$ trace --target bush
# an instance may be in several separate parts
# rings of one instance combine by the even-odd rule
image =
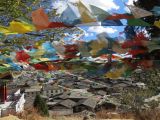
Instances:
[[[35,109],[37,109],[38,112],[43,116],[49,116],[48,108],[45,102],[40,96],[39,94],[37,95],[36,96],[36,97],[34,101],[34,104],[33,105]]]

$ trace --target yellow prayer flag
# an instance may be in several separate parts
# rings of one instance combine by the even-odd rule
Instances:
[[[93,55],[96,55],[98,51],[106,47],[106,42],[101,40],[95,40],[97,41],[93,41],[90,45],[90,46],[92,50],[89,52]]]
[[[35,57],[38,56],[44,55],[45,52],[42,48],[40,51],[39,49],[36,53],[35,51]]]
[[[81,19],[82,23],[85,23],[96,22],[96,19],[92,18],[92,14],[91,13],[84,4],[80,1],[79,0],[78,7],[79,11],[81,15]]]
[[[8,30],[14,33],[18,33],[22,34],[36,30],[35,29],[35,27],[34,26],[24,22],[11,21],[13,22],[10,22],[10,27],[9,25]]]
[[[155,21],[154,24],[156,27],[160,28],[160,21]]]
[[[12,65],[6,64],[2,64],[6,67],[10,67]]]
[[[15,33],[14,33],[7,29],[9,28],[2,26],[0,26],[0,33],[2,33],[6,35],[13,34],[17,34]]]
[[[34,29],[36,28],[32,25],[24,22],[12,21],[11,23],[10,21],[10,26],[8,27],[0,26],[0,33],[2,33],[6,35],[13,34],[22,34],[36,30]]]
[[[17,78],[21,76],[23,72],[21,71],[12,71],[11,73],[13,78]]]
[[[49,61],[49,59],[47,58],[39,58],[40,61]]]
[[[113,79],[116,79],[122,76],[123,72],[124,73],[126,69],[126,67],[121,67],[123,68],[117,69],[114,71],[107,72],[105,75],[105,77]]]

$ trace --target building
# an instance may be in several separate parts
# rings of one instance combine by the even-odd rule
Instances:
[[[64,89],[60,87],[51,85],[44,85],[41,92],[43,96],[47,96],[48,97],[54,96],[60,94],[64,92]]]
[[[74,112],[81,112],[85,110],[93,112],[95,112],[96,106],[97,108],[98,100],[92,97],[90,97],[86,99],[82,99],[79,101],[78,102],[74,107]]]
[[[25,100],[26,98],[25,109],[27,109],[33,107],[33,103],[36,96],[36,95],[41,94],[42,86],[32,86],[30,87],[25,89]]]
[[[25,101],[24,97],[24,93],[21,93],[21,90],[14,85],[10,86],[10,84],[9,83],[13,81],[13,78],[11,73],[9,71],[8,73],[0,74],[0,117],[6,116],[10,114],[14,114],[22,112],[24,109],[24,105]]]
[[[42,87],[43,86],[33,86],[29,88],[26,88],[25,91],[25,97],[28,98],[35,98],[36,95],[41,93]]]
[[[2,100],[4,101],[0,103],[0,115],[1,117],[6,116],[10,114],[16,114],[22,112],[24,109],[25,98],[24,97],[24,93],[22,93],[21,94],[20,89],[8,89],[7,93],[6,91],[6,96],[7,96],[5,100]]]
[[[72,115],[73,113],[73,108],[76,104],[77,103],[69,99],[65,99],[67,100],[63,100],[59,102],[51,102],[47,103],[49,110],[49,114],[52,115]]]

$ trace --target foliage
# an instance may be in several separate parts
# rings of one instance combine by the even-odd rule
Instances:
[[[41,97],[39,94],[35,96],[37,97],[35,98],[33,106],[35,107],[42,116],[48,116],[49,114],[47,106],[45,102]]]
[[[156,69],[155,68],[148,70],[144,70],[140,72],[134,72],[132,75],[132,79],[137,82],[142,82],[146,84],[148,88],[148,89],[153,90],[158,93],[159,91],[160,81],[159,77],[160,79],[160,69]]]
[[[144,100],[148,98],[153,96],[155,94],[154,91],[147,89],[144,90],[139,88],[135,89],[136,88],[129,88],[131,89],[127,89],[123,91],[122,90],[120,101],[121,99],[121,103],[126,105],[130,106],[132,111],[141,110],[143,108],[144,104]]]
[[[27,18],[28,13],[31,12],[33,6],[37,4],[40,1],[38,0],[1,0],[0,5],[0,17],[1,15],[0,20],[1,18],[0,24],[5,24],[12,20],[13,19],[20,17]]]
[[[160,1],[158,0],[153,0],[155,1],[151,0],[136,0],[138,1],[134,2],[135,5],[141,8],[149,11],[152,10],[154,6],[160,6]],[[159,32],[160,34],[160,29],[156,27],[152,26],[150,27],[146,27],[146,30],[149,31],[147,32],[151,34],[151,37],[156,37],[160,36]],[[143,20],[151,24],[155,24],[154,23],[155,20],[159,20],[160,18],[160,16],[151,16],[143,18]]]

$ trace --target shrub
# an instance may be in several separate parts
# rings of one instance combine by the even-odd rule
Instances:
[[[36,97],[34,101],[34,104],[33,105],[35,109],[37,109],[38,112],[43,116],[49,116],[48,108],[45,102],[40,96],[39,94],[37,95],[36,96]]]

